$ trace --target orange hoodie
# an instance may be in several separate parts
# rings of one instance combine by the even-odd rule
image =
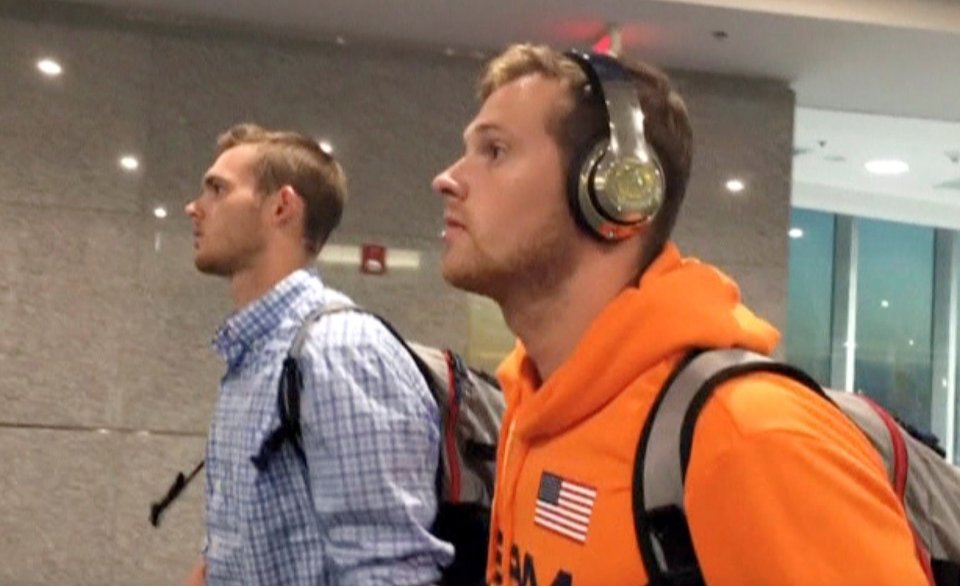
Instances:
[[[663,383],[684,354],[695,347],[741,347],[769,354],[780,337],[775,329],[740,304],[737,286],[713,267],[682,257],[671,244],[643,276],[638,287],[624,291],[595,319],[566,362],[537,389],[534,367],[520,342],[498,371],[507,400],[498,453],[498,470],[487,577],[492,584],[565,586],[640,586],[648,583],[635,537],[631,501],[633,463],[641,428]],[[791,585],[925,585],[904,513],[890,487],[883,464],[864,436],[837,410],[800,385],[767,373],[738,378],[721,386],[700,416],[687,475],[685,505],[703,575],[710,586]]]

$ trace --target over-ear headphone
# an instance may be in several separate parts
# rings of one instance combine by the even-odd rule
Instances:
[[[665,183],[663,169],[653,148],[644,137],[644,115],[631,74],[613,57],[605,54],[570,51],[564,54],[579,65],[587,76],[590,90],[605,106],[610,131],[573,159],[570,171],[568,194],[572,208],[579,222],[600,239],[609,241],[622,240],[639,231],[640,227],[657,213],[664,201]]]

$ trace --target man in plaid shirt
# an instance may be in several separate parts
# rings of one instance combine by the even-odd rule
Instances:
[[[277,395],[282,362],[307,313],[326,304],[349,304],[347,297],[325,286],[317,272],[308,268],[340,219],[346,194],[343,170],[315,141],[296,133],[268,131],[253,125],[238,125],[220,137],[216,161],[204,176],[202,191],[184,210],[193,221],[195,266],[202,272],[228,278],[235,310],[220,329],[213,345],[227,365],[207,443],[207,537],[203,556],[189,578],[188,584],[303,585],[434,584],[453,555],[452,546],[435,538],[429,530],[437,511],[435,480],[439,446],[439,413],[428,387],[408,354],[375,318],[354,311],[326,315],[309,331],[300,364],[304,379],[300,416],[306,467],[292,445],[284,445],[259,467],[251,459],[264,451],[264,442],[280,424]]]

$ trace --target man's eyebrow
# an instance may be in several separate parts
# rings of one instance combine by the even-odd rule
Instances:
[[[467,142],[470,136],[479,134],[498,133],[506,133],[505,129],[501,126],[492,122],[484,122],[470,127],[463,133],[463,141]]]
[[[208,173],[203,177],[202,184],[203,187],[208,187],[212,188],[218,184],[227,182],[224,178],[214,173]]]

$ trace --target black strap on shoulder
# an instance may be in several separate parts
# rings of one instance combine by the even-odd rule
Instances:
[[[264,442],[259,452],[250,459],[259,470],[263,470],[274,453],[289,441],[294,448],[301,461],[306,465],[306,456],[303,449],[300,402],[303,385],[303,376],[300,366],[300,355],[310,327],[326,315],[348,311],[366,314],[376,319],[401,345],[411,357],[428,386],[433,386],[433,377],[429,367],[423,360],[408,344],[395,328],[384,318],[359,306],[346,304],[330,304],[312,311],[305,319],[292,344],[283,362],[278,391],[278,409],[280,424]]]
[[[632,487],[632,501],[635,533],[650,586],[695,585],[703,583],[683,514],[682,510],[661,509],[658,514],[648,514],[643,479],[646,455],[654,421],[667,394],[665,390],[669,389],[679,375],[699,353],[692,352],[683,358],[668,378],[652,406],[639,438],[634,467]],[[670,553],[670,560],[664,559],[663,543],[670,543],[665,547]],[[682,523],[675,522],[677,513],[681,516]],[[681,530],[678,535],[671,531],[675,528]]]
[[[299,360],[289,354],[285,357],[282,367],[277,398],[280,426],[274,430],[264,442],[259,452],[250,459],[259,471],[265,469],[270,457],[289,441],[295,450],[299,459],[306,464],[306,457],[303,450],[302,433],[300,421],[300,397],[303,385],[302,371],[299,366]]]
[[[635,530],[643,562],[652,586],[695,585],[704,584],[683,506],[683,485],[690,458],[696,423],[701,412],[718,386],[735,377],[754,372],[770,372],[796,380],[826,398],[820,385],[803,371],[786,364],[775,362],[766,356],[737,349],[690,352],[670,375],[654,403],[640,435],[634,467],[633,490],[633,507]]]
[[[284,359],[278,385],[277,404],[280,424],[263,443],[257,454],[251,457],[252,462],[258,470],[264,470],[272,456],[288,441],[292,445],[299,459],[306,465],[306,456],[303,449],[300,409],[300,401],[303,385],[303,375],[300,366],[300,356],[310,327],[326,315],[355,309],[352,305],[334,303],[322,306],[308,313],[296,334]]]

